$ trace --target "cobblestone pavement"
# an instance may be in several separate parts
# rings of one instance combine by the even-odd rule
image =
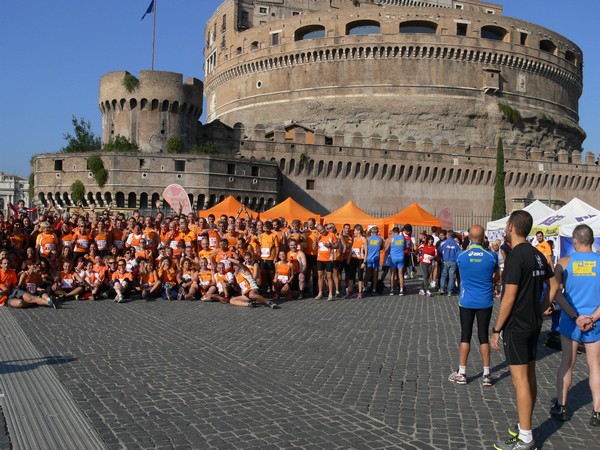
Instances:
[[[281,310],[240,308],[199,302],[133,301],[122,304],[106,301],[66,303],[58,312],[43,308],[10,311],[39,352],[70,362],[51,366],[109,448],[315,448],[389,448],[484,449],[507,437],[506,426],[517,423],[512,384],[501,354],[492,355],[492,373],[498,380],[492,388],[481,387],[481,360],[474,345],[467,369],[469,384],[461,386],[450,383],[446,377],[457,365],[459,335],[457,297],[384,296],[328,302],[309,299],[284,303]],[[534,417],[536,442],[541,449],[600,448],[600,431],[588,424],[592,407],[584,357],[577,364],[570,401],[575,412],[571,421],[560,425],[548,417],[560,354],[540,346],[538,372],[539,398]],[[549,329],[546,322],[541,341]]]

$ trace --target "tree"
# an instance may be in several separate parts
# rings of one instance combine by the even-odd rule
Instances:
[[[497,146],[496,163],[496,172],[493,203],[492,214],[492,220],[496,220],[506,216],[505,184],[504,161],[504,157],[503,142],[502,138],[499,138]]]
[[[91,125],[89,121],[85,121],[83,118],[79,119],[73,115],[72,122],[74,129],[74,136],[69,133],[62,134],[67,143],[67,145],[61,149],[61,152],[70,153],[85,152],[99,150],[101,147],[101,139],[95,136],[91,129]]]

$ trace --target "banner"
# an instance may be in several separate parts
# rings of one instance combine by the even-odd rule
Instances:
[[[568,237],[560,236],[560,256],[561,258],[569,255],[575,251],[572,238]],[[593,246],[593,251],[596,253],[600,253],[600,237],[596,237],[594,241]]]
[[[189,198],[184,188],[177,184],[172,184],[167,186],[163,194],[164,199],[171,207],[176,213],[179,213],[180,209],[182,214],[188,214],[192,212],[192,210]]]

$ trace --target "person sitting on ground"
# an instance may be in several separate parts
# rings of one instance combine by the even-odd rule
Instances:
[[[138,281],[135,287],[136,291],[140,292],[142,299],[147,299],[159,297],[160,295],[162,284],[152,263],[145,259],[140,259],[139,264]]]
[[[59,274],[58,278],[52,288],[54,295],[60,297],[62,300],[73,299],[77,300],[83,292],[83,287],[84,281],[74,270],[72,261],[68,259],[63,261],[62,271]]]
[[[275,303],[267,299],[259,293],[259,287],[254,279],[251,272],[247,266],[235,258],[231,259],[234,269],[235,279],[242,294],[231,298],[230,303],[235,306],[246,306],[251,307],[255,306],[257,301],[273,309],[279,309],[280,307]]]
[[[161,265],[157,272],[159,280],[161,281],[161,295],[164,300],[168,300],[170,301],[176,298],[178,292],[177,287],[177,273],[176,269],[172,265],[172,260],[166,256],[161,262]]]
[[[129,298],[130,293],[133,288],[133,274],[127,270],[127,266],[125,260],[119,260],[117,264],[117,271],[113,273],[111,280],[111,286],[115,294],[114,302],[121,303],[125,298]]]
[[[193,300],[198,291],[198,281],[196,271],[194,270],[190,259],[184,258],[181,267],[177,274],[177,280],[179,287],[177,299],[180,300]]]
[[[8,273],[9,283],[2,283],[8,288],[12,288],[12,292],[9,293],[6,301],[6,305],[15,308],[23,308],[35,305],[46,306],[56,309],[56,305],[49,295],[44,292],[39,286],[41,279],[39,272],[39,264],[34,262],[29,265],[26,271],[22,272],[16,285],[12,283],[14,281],[12,274]],[[0,271],[12,271],[8,267],[8,259],[4,258],[0,263]],[[4,278],[1,274],[0,279]]]

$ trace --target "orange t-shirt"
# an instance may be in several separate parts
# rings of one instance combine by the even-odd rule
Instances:
[[[15,270],[9,269],[5,272],[1,269],[0,270],[0,289],[4,291],[10,289],[14,289],[17,285],[18,281]],[[0,304],[4,305],[8,298],[8,293],[1,296],[0,299]]]
[[[48,256],[53,249],[54,251],[58,250],[58,243],[59,245],[58,239],[54,233],[40,233],[36,240],[36,246],[40,251],[41,256]]]
[[[259,236],[260,250],[260,256],[262,260],[269,261],[274,261],[275,257],[276,248],[279,247],[280,242],[278,236],[274,233],[268,233],[264,232]]]
[[[327,243],[332,244],[336,244],[338,240],[334,233],[329,233],[325,235],[320,235],[318,239],[317,258],[318,261],[334,261],[334,249],[329,247],[324,246]]]

